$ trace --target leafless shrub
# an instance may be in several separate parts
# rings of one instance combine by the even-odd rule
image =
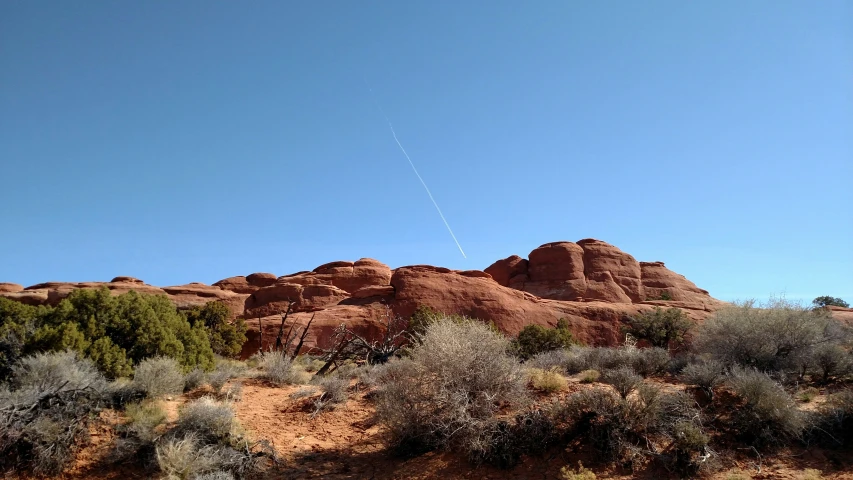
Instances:
[[[669,353],[666,349],[658,347],[639,349],[634,353],[631,366],[636,373],[645,377],[658,374],[665,370],[671,358]]]
[[[168,395],[178,394],[182,392],[185,384],[183,375],[178,364],[173,358],[162,356],[143,359],[137,366],[134,373],[134,383],[147,393],[149,398],[156,398]]]
[[[784,440],[800,438],[808,426],[808,416],[798,409],[794,400],[778,383],[765,374],[754,369],[747,369],[735,367],[726,381],[737,396],[744,400],[745,406],[736,410],[732,415],[732,425],[737,433],[754,442],[765,444],[781,444]]]
[[[384,318],[379,320],[383,324],[381,334],[374,338],[369,338],[361,335],[351,329],[345,324],[341,324],[332,335],[332,347],[325,351],[324,357],[325,365],[318,370],[316,374],[321,376],[334,371],[342,365],[356,361],[363,361],[369,364],[384,364],[399,353],[398,352],[411,342],[412,336],[407,329],[409,323],[400,317],[393,315],[390,309],[386,308]]]
[[[617,369],[604,371],[603,382],[612,386],[623,399],[627,397],[630,392],[633,391],[636,386],[642,382],[642,377],[638,376],[630,367],[622,367]]]
[[[711,398],[713,398],[714,388],[721,384],[724,378],[724,368],[722,364],[715,360],[705,360],[698,363],[694,363],[690,364],[685,367],[681,376],[682,381],[687,384],[694,385],[700,388]]]
[[[389,431],[389,443],[401,453],[415,453],[436,448],[459,447],[470,453],[477,449],[478,441],[488,437],[487,433],[493,424],[493,416],[501,404],[516,405],[526,397],[525,378],[516,360],[508,354],[509,341],[479,321],[434,321],[427,325],[418,345],[412,348],[410,357],[390,362],[383,371],[379,381],[376,399],[377,416]]]

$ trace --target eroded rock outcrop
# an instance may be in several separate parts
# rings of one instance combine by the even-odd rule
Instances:
[[[667,269],[662,262],[638,262],[634,257],[603,241],[592,239],[585,239],[577,242],[557,242],[545,244],[531,251],[527,261],[515,255],[496,262],[486,269],[500,285],[528,292],[545,299],[582,302],[597,301],[618,304],[634,304],[667,298],[674,301],[692,303],[698,308],[719,303],[708,292],[697,287],[683,276]]]
[[[377,260],[339,261],[324,264],[314,269],[278,277],[270,273],[256,273],[226,278],[211,285],[197,283],[159,288],[129,276],[114,277],[111,282],[48,282],[25,288],[15,284],[0,284],[0,296],[33,305],[55,305],[76,289],[107,287],[115,295],[130,291],[166,295],[178,308],[186,309],[215,300],[226,304],[234,318],[243,317],[251,329],[244,354],[251,355],[263,343],[274,342],[281,324],[281,316],[292,301],[292,311],[287,324],[305,325],[312,314],[315,318],[306,341],[306,347],[323,346],[333,330],[342,323],[367,336],[377,335],[382,330],[382,320],[387,313],[408,317],[420,304],[448,313],[460,314],[492,322],[508,334],[516,334],[527,324],[554,326],[560,318],[566,319],[579,339],[590,344],[613,344],[621,341],[620,327],[627,316],[659,306],[674,306],[684,309],[694,320],[702,320],[722,304],[684,277],[667,269],[662,262],[639,262],[630,255],[603,241],[587,239],[579,241],[547,243],[533,250],[527,260],[515,255],[499,260],[485,270],[458,271],[426,265],[405,266],[393,270]]]

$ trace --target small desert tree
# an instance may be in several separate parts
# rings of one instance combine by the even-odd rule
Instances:
[[[234,357],[240,354],[243,345],[246,341],[246,335],[247,327],[243,319],[236,319],[232,324],[228,320],[230,313],[227,306],[221,302],[215,301],[187,311],[186,316],[189,322],[194,325],[198,322],[202,323],[207,330],[211,347],[214,353],[226,357]]]
[[[663,348],[680,343],[683,339],[686,332],[692,327],[693,323],[681,309],[673,308],[663,309],[657,306],[653,311],[643,312],[636,316],[628,318],[628,324],[625,328],[625,332],[637,338],[648,341],[653,346]]]
[[[834,306],[838,307],[849,308],[849,303],[840,298],[829,296],[821,296],[814,299],[811,303],[817,308],[821,308],[829,306]]]

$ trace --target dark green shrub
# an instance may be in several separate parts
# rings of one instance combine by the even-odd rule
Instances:
[[[246,341],[246,335],[247,327],[243,319],[238,318],[232,323],[227,322],[230,314],[226,305],[215,300],[200,307],[196,307],[186,312],[187,319],[193,324],[201,322],[207,330],[211,347],[214,353],[226,357],[235,357],[240,354],[243,345]]]
[[[107,287],[97,289],[77,289],[54,308],[46,307],[30,307],[0,297],[0,339],[11,331],[21,340],[24,354],[44,351],[75,350],[90,357],[107,376],[113,378],[129,374],[130,366],[148,357],[162,355],[177,359],[185,369],[197,366],[207,370],[213,367],[213,353],[208,336],[208,330],[201,321],[192,326],[165,295],[148,295],[131,292],[113,297]],[[227,327],[215,324],[212,337],[221,343],[226,351],[238,340]],[[0,374],[5,360],[0,357]]]
[[[628,325],[623,329],[635,338],[648,341],[653,347],[667,348],[672,345],[676,345],[682,342],[685,334],[694,324],[681,309],[675,308],[662,309],[656,306],[653,311],[643,312],[636,316],[627,318]]]
[[[88,356],[108,378],[117,378],[130,376],[133,371],[131,360],[127,358],[125,350],[114,344],[109,337],[101,337],[93,342],[88,350]]]
[[[524,361],[538,354],[549,351],[567,348],[576,343],[569,328],[568,322],[561,318],[554,329],[548,328],[538,325],[527,325],[522,329],[512,343],[514,353]]]
[[[849,308],[849,304],[841,298],[829,296],[821,296],[814,299],[812,303],[815,307],[820,308],[830,306],[835,306],[845,308]]]

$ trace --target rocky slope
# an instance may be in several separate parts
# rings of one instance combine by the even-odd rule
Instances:
[[[722,304],[684,277],[667,269],[662,262],[639,262],[630,255],[602,241],[587,239],[576,242],[548,243],[533,250],[526,259],[514,255],[496,262],[483,271],[458,271],[426,265],[404,266],[393,270],[377,260],[339,261],[322,265],[309,272],[301,272],[278,277],[270,272],[225,278],[210,286],[199,283],[168,287],[154,287],[132,277],[117,277],[109,282],[43,283],[24,288],[17,284],[0,283],[0,295],[25,303],[55,305],[75,289],[106,287],[116,294],[131,291],[166,295],[181,309],[216,300],[225,302],[235,317],[245,318],[251,329],[243,354],[248,355],[256,351],[262,338],[264,346],[274,341],[281,324],[281,315],[293,301],[292,320],[303,326],[312,315],[314,319],[307,341],[308,345],[322,345],[334,328],[343,323],[367,335],[378,333],[385,314],[408,316],[421,304],[441,311],[466,315],[490,321],[509,334],[515,334],[527,324],[554,326],[559,318],[567,319],[577,337],[590,344],[614,344],[620,341],[619,327],[626,316],[658,306],[676,306],[683,309],[694,319],[702,320]]]

